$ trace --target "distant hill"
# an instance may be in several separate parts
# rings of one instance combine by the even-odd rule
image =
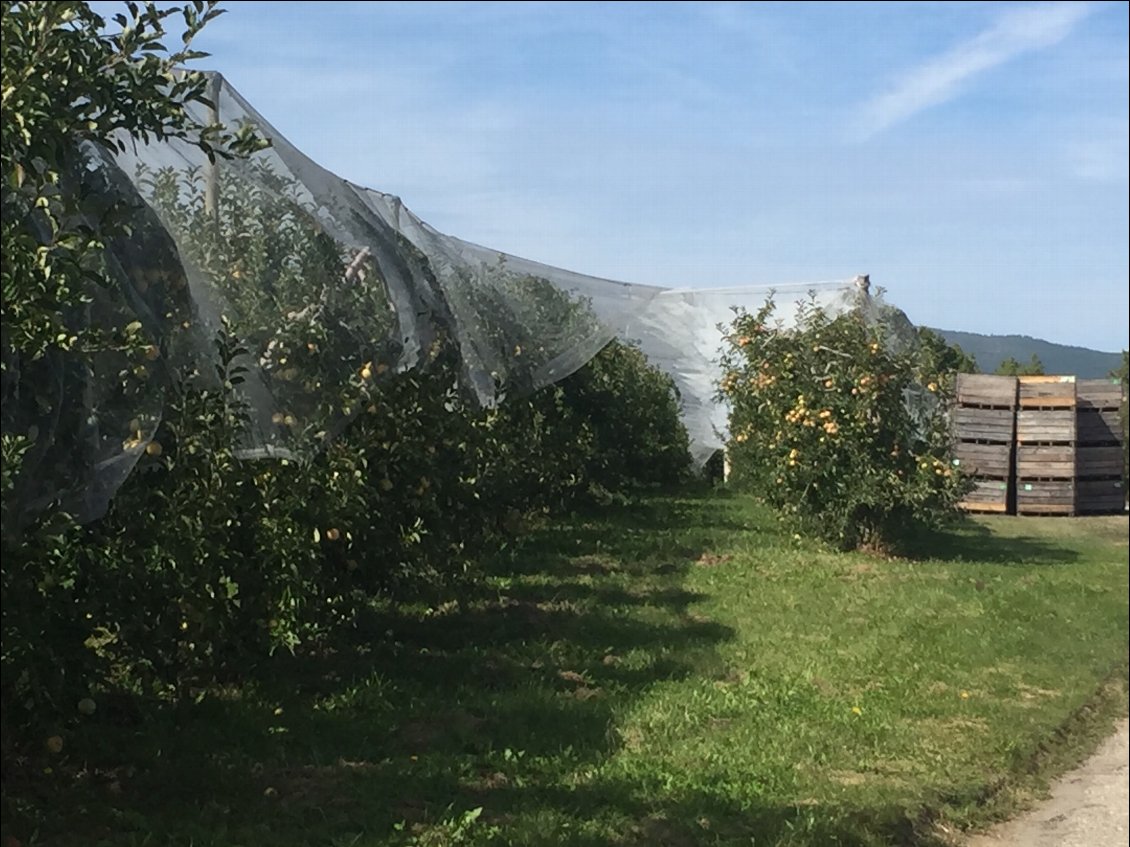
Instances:
[[[956,344],[975,358],[981,371],[991,373],[1005,359],[1011,357],[1022,363],[1028,362],[1033,354],[1039,358],[1048,374],[1074,375],[1083,378],[1104,378],[1121,365],[1121,353],[1103,352],[1087,348],[1056,344],[1027,336],[1011,335],[989,335],[938,329],[934,329],[947,343]]]

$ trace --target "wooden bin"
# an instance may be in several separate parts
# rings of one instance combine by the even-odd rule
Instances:
[[[973,480],[973,488],[958,505],[965,511],[1003,513],[1011,512],[1011,481],[1013,473],[1013,446],[1015,432],[1018,380],[1010,376],[958,374],[956,382],[956,403],[952,413],[954,439],[953,465]]]
[[[1044,376],[1022,376],[1018,378],[1018,404],[1021,409],[1074,409],[1076,405],[1076,380],[1074,376]]]
[[[1017,412],[1016,433],[1017,444],[1073,444],[1077,441],[1076,414],[1075,409],[1042,408],[1022,408]]]
[[[1009,513],[1009,482],[1005,479],[979,479],[975,478],[973,482],[973,488],[958,505],[962,510],[970,512],[989,512],[1003,514]]]
[[[1085,409],[1081,406],[1077,411],[1076,438],[1077,442],[1082,445],[1116,445],[1122,441],[1122,435],[1120,415],[1119,410],[1093,409]]]
[[[1077,380],[1076,385],[1077,406],[1081,410],[1105,410],[1118,411],[1124,398],[1122,382],[1116,378],[1096,379]]]
[[[1126,506],[1126,492],[1123,481],[1119,479],[1091,480],[1076,480],[1076,513],[1081,515],[1094,514],[1115,514],[1124,513]]]
[[[986,478],[1006,480],[1010,477],[1012,468],[1012,446],[1008,443],[988,443],[958,442],[954,447],[954,457],[953,464],[965,474],[977,478]]]
[[[1075,479],[1038,479],[1022,480],[1018,478],[1016,490],[1017,514],[1026,515],[1074,515],[1076,503]]]
[[[1018,444],[1016,451],[1016,508],[1018,514],[1049,514],[1072,515],[1075,510],[1076,447],[1072,444],[1052,445],[1034,445]]]
[[[958,442],[982,442],[1004,444],[1011,444],[1014,438],[1016,415],[1014,409],[969,407],[957,406],[952,413],[954,436]]]
[[[1016,451],[1016,474],[1018,480],[1047,479],[1071,479],[1077,476],[1076,448],[1073,444],[1051,445],[1038,445],[1018,444]]]
[[[956,382],[956,401],[959,406],[1004,409],[1014,409],[1017,404],[1018,381],[1016,377],[978,374],[958,374]]]
[[[1017,414],[1016,439],[1018,444],[1073,444],[1076,440],[1076,385],[1074,377],[1052,376],[1023,376],[1018,378],[1018,398],[1019,410]]]
[[[1121,477],[1123,470],[1123,449],[1120,445],[1101,446],[1081,445],[1076,448],[1075,455],[1075,474],[1078,479],[1116,479]]]
[[[1082,445],[1101,445],[1112,446],[1120,444],[1122,440],[1120,409],[1124,399],[1123,388],[1121,380],[1080,380],[1077,384],[1077,442]]]

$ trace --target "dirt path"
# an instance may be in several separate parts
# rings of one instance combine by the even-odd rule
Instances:
[[[1052,787],[1051,797],[1037,808],[1018,818],[970,840],[967,847],[1114,847],[1127,844],[1130,837],[1128,811],[1130,738],[1127,719],[1119,723],[1117,730],[1083,766],[1067,774]]]

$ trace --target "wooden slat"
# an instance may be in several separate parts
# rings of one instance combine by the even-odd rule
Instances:
[[[1006,478],[1010,475],[1012,451],[1010,444],[979,444],[958,442],[954,448],[953,465],[968,476]]]
[[[1031,409],[1045,409],[1074,408],[1076,404],[1076,399],[1073,395],[1063,394],[1048,394],[1030,397],[1020,398],[1019,403],[1020,408]]]
[[[1010,409],[969,408],[960,406],[953,409],[952,418],[955,439],[969,441],[988,441],[1004,443],[1011,442],[1014,436],[1015,424],[1015,413]]]
[[[1017,378],[1022,392],[1026,387],[1030,389],[1041,386],[1063,384],[1075,384],[1076,380],[1076,376],[1066,375],[1022,375]]]
[[[1075,448],[1071,446],[1039,446],[1019,445],[1016,454],[1016,474],[1018,479],[1044,478],[1053,478],[1068,479],[1076,476],[1076,463]]]
[[[1009,376],[974,374],[958,374],[956,382],[956,395],[958,404],[1015,408],[1017,395],[1017,378]]]
[[[1116,444],[1122,441],[1122,431],[1119,410],[1103,410],[1080,407],[1077,411],[1077,441],[1081,444]]]
[[[1071,516],[1075,514],[1074,505],[1059,504],[1027,503],[1022,506],[1018,505],[1017,513],[1024,515],[1056,515]]]
[[[1044,480],[1024,481],[1017,482],[1017,492],[1018,502],[1038,502],[1042,501],[1055,502],[1070,502],[1074,496],[1074,480]]]
[[[1078,447],[1076,453],[1076,476],[1080,478],[1112,478],[1121,476],[1123,469],[1123,449],[1119,446],[1105,446],[1101,447]]]
[[[1123,386],[1119,379],[1088,379],[1077,381],[1076,386],[1077,405],[1081,408],[1117,411],[1124,399]]]
[[[956,504],[961,511],[980,513],[993,513],[1004,514],[1008,512],[1007,502],[994,503],[970,501],[963,501]]]
[[[1074,442],[1076,434],[1076,413],[1070,409],[1039,410],[1029,409],[1021,409],[1017,414],[1016,440],[1021,443],[1052,442]]]

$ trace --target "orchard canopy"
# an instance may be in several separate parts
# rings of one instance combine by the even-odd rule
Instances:
[[[103,201],[130,199],[132,210],[127,233],[106,238],[102,279],[83,306],[86,325],[140,342],[107,347],[82,358],[57,357],[50,372],[50,397],[5,411],[48,440],[65,439],[66,466],[44,467],[39,474],[39,500],[61,498],[72,512],[87,519],[98,516],[148,446],[161,419],[168,373],[188,367],[240,385],[250,404],[252,423],[240,447],[242,456],[301,459],[317,451],[367,405],[366,390],[386,376],[426,365],[436,347],[451,341],[461,358],[461,384],[452,386],[488,406],[562,380],[581,367],[616,337],[631,341],[676,382],[694,459],[701,464],[724,443],[727,410],[717,402],[720,352],[733,307],[759,308],[771,287],[674,289],[591,277],[486,248],[440,233],[412,213],[397,197],[343,180],[303,155],[217,74],[210,76],[210,101],[188,105],[200,125],[221,123],[231,132],[249,128],[270,144],[248,157],[209,159],[198,145],[174,139],[148,143],[123,136],[116,152],[88,143],[79,192],[94,221]],[[787,327],[800,301],[810,301],[833,313],[862,304],[874,315],[891,315],[851,281],[774,286],[775,318]],[[216,373],[216,336],[221,326],[230,326],[246,350],[235,372]],[[81,424],[64,430],[56,426],[60,408],[82,409]]]

